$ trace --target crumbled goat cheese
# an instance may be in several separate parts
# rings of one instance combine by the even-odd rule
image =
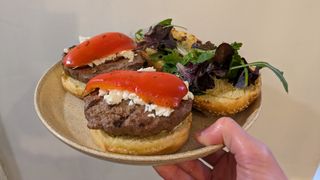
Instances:
[[[163,116],[168,117],[174,110],[174,109],[166,107],[155,105],[157,104],[149,104],[144,101],[134,93],[133,93],[126,91],[116,90],[104,91],[100,89],[99,92],[99,96],[103,96],[105,101],[109,104],[112,105],[118,104],[123,100],[129,100],[129,105],[137,104],[146,106],[145,107],[145,112],[150,112],[149,116],[148,114],[149,117],[154,117],[150,114],[154,114],[156,116]]]
[[[136,71],[143,71],[150,72],[154,72],[157,70],[153,67],[148,67],[144,68],[141,68]]]
[[[184,81],[185,84],[188,89],[188,93],[183,97],[183,100],[188,100],[189,99],[193,100],[194,98],[194,97],[193,93],[189,91],[189,85],[188,81]]]
[[[109,56],[94,60],[93,62],[88,64],[89,66],[93,67],[93,65],[96,65],[97,66],[106,62],[107,61],[111,61],[117,58],[118,57],[123,57],[129,60],[128,61],[128,62],[132,62],[134,58],[134,52],[130,50],[124,50],[126,51],[122,51],[118,53],[110,55]]]
[[[134,93],[128,92],[130,91],[115,90],[105,91],[100,89],[98,95],[103,97],[106,102],[111,105],[119,104],[122,100],[129,100],[129,104],[127,105],[131,106],[135,104],[143,105],[145,107],[144,112],[150,112],[150,114],[148,114],[148,117],[163,116],[168,117],[174,110],[174,109],[167,107],[159,106],[155,104],[149,104],[144,101],[138,96]],[[193,99],[194,95],[188,90],[188,92],[183,98],[183,100]],[[148,71],[152,71],[153,67],[148,67],[150,68],[139,69],[140,71],[144,71],[145,69]],[[184,80],[184,82],[188,89],[189,85],[188,82]]]
[[[92,37],[87,37],[79,35],[81,36],[78,37],[79,43],[81,43],[91,38]]]
[[[63,52],[67,54],[69,52],[69,48],[65,48],[64,47]]]

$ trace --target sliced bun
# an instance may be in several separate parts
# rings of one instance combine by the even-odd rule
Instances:
[[[206,90],[205,94],[201,95],[196,95],[192,106],[201,111],[205,111],[219,115],[229,115],[234,114],[243,110],[249,106],[261,93],[261,78],[259,77],[256,81],[254,85],[251,85],[243,89],[236,88],[230,83],[225,80],[215,79],[215,88]]]
[[[199,110],[204,112],[208,112],[219,115],[231,115],[241,111],[248,107],[260,94],[261,90],[261,78],[258,78],[254,84],[244,89],[240,89],[236,88],[231,84],[224,80],[215,79],[215,88],[209,89],[202,95],[196,95],[193,103],[193,107]],[[199,40],[194,35],[187,32],[181,31],[174,28],[171,31],[174,38],[181,43],[182,46],[186,49],[191,49],[192,45]],[[163,61],[153,61],[149,60],[148,62],[151,62],[151,65],[155,66],[157,70],[161,70],[163,65]],[[144,58],[149,59],[149,55],[155,52],[147,49],[144,54]]]
[[[101,130],[90,130],[93,139],[96,144],[104,151],[108,151],[116,153],[124,154],[137,155],[148,155],[167,154],[172,153],[178,151],[187,140],[188,139],[192,121],[192,114],[190,113],[184,121],[183,121],[170,132],[163,132],[154,136],[144,138],[123,136],[111,136]]]
[[[76,96],[80,98],[82,98],[84,90],[85,90],[86,84],[71,77],[63,73],[61,77],[61,81],[64,88],[66,90]]]

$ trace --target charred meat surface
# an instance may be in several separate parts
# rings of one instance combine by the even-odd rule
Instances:
[[[88,128],[93,129],[99,129],[103,130],[110,135],[114,135],[119,136],[119,135],[130,136],[143,136],[143,137],[155,135],[163,131],[171,131],[175,127],[187,117],[191,111],[192,105],[192,100],[181,101],[179,107],[174,110],[169,117],[160,116],[150,117],[150,112],[145,112],[145,107],[141,105],[133,104],[135,105],[128,105],[129,101],[123,101],[116,105],[110,105],[105,102],[102,97],[98,95],[97,90],[84,98],[85,103],[85,107],[84,111],[86,119],[88,120]]]

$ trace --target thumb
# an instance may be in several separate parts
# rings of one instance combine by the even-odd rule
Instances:
[[[237,177],[243,177],[243,179],[248,179],[245,177],[258,177],[253,179],[264,179],[263,176],[266,179],[287,179],[285,175],[270,151],[267,146],[257,140],[245,132],[233,119],[224,117],[219,119],[213,124],[206,129],[201,132],[196,134],[196,139],[201,143],[205,145],[224,144],[230,151],[235,157],[237,164]]]
[[[219,119],[213,124],[201,132],[197,133],[196,135],[196,139],[202,144],[208,146],[208,145],[223,144],[234,154],[236,154],[244,151],[247,149],[251,149],[261,145],[262,143],[259,142],[252,137],[243,130],[233,119],[227,117],[223,117]]]

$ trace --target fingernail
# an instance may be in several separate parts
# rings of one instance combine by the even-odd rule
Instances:
[[[209,137],[208,134],[209,133],[208,130],[210,128],[207,128],[201,131],[199,131],[195,133],[195,137],[199,143],[200,143],[206,146],[211,145],[210,138],[207,137]]]
[[[201,131],[196,133],[196,138],[198,141],[200,143],[207,146],[210,145],[223,143],[222,135],[221,128],[222,130],[223,120],[225,118],[221,118],[216,121],[216,122],[205,129]]]

